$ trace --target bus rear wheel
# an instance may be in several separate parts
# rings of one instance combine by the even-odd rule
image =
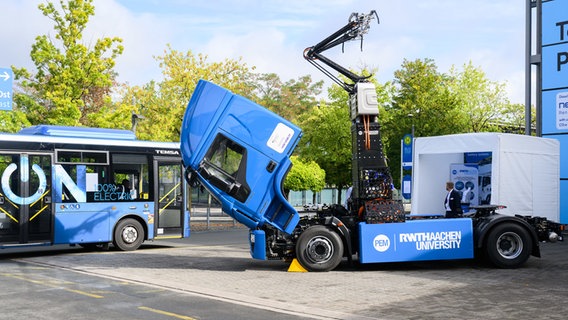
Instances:
[[[139,248],[144,240],[145,236],[144,234],[144,230],[141,224],[135,219],[128,218],[120,221],[117,225],[114,232],[114,238],[113,243],[119,250],[124,251],[133,251]]]
[[[326,226],[317,225],[307,228],[300,236],[296,245],[296,251],[297,259],[303,267],[310,271],[329,271],[335,269],[339,264],[343,257],[343,242],[338,234]]]

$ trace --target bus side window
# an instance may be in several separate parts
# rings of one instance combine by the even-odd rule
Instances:
[[[145,201],[152,200],[152,193],[150,189],[150,167],[147,155],[133,154],[112,154],[112,179],[116,186],[117,193],[120,193],[118,197],[118,201]]]

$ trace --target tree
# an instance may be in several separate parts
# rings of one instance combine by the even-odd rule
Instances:
[[[221,62],[209,62],[206,55],[199,54],[195,55],[191,51],[183,52],[174,50],[169,45],[163,56],[156,57],[165,79],[160,82],[152,81],[142,86],[123,86],[119,94],[120,98],[117,104],[106,107],[100,112],[90,117],[91,121],[101,126],[106,123],[110,126],[123,129],[130,129],[132,125],[131,120],[132,112],[145,117],[138,124],[136,131],[138,139],[160,141],[179,141],[182,118],[199,79],[203,79],[211,81],[233,92],[251,98],[253,90],[251,68],[241,61],[228,59]]]
[[[257,77],[255,82],[257,95],[256,102],[283,117],[293,122],[297,122],[298,117],[302,114],[312,109],[318,102],[317,96],[320,95],[323,85],[323,81],[312,83],[311,75],[300,76],[297,80],[292,79],[284,83],[280,79],[276,74],[271,73],[269,74],[261,74]]]
[[[54,40],[47,35],[38,36],[32,46],[31,57],[37,69],[37,74],[32,74],[24,68],[13,68],[16,80],[21,80],[19,84],[21,91],[15,95],[14,100],[18,109],[26,113],[28,119],[31,124],[89,125],[87,115],[100,110],[106,102],[105,99],[110,93],[116,74],[113,70],[116,57],[122,53],[123,49],[120,38],[107,38],[97,39],[94,46],[90,48],[80,42],[90,16],[94,15],[94,7],[91,0],[72,0],[66,1],[60,0],[61,11],[57,10],[54,4],[50,2],[38,6],[44,15],[54,21],[56,34]]]
[[[14,133],[25,127],[31,126],[26,116],[22,111],[14,110],[9,112],[5,111],[0,113],[0,126],[4,132]]]
[[[503,132],[521,134],[525,134],[526,122],[526,112],[524,104],[507,104],[502,108],[500,116],[497,120],[497,124],[499,131]],[[534,134],[536,126],[536,111],[534,106],[531,106],[531,131]]]
[[[319,167],[319,165],[313,161],[304,161],[297,156],[291,156],[290,158],[293,165],[285,179],[284,184],[284,189],[287,197],[290,190],[296,191],[309,190],[313,191],[315,193],[321,191],[325,186],[325,171]]]
[[[349,109],[346,105],[342,107],[331,105],[326,105],[322,103],[300,117],[300,125],[304,132],[304,136],[300,142],[298,147],[298,151],[302,158],[307,160],[314,161],[326,172],[325,180],[328,186],[334,186],[340,190],[351,183],[351,137],[350,130]]]
[[[386,153],[391,166],[397,167],[400,163],[400,142],[403,136],[408,133],[414,128],[415,136],[427,136],[440,135],[463,132],[464,124],[464,118],[459,107],[459,101],[455,95],[450,89],[449,85],[451,78],[439,72],[432,59],[410,61],[405,60],[400,70],[395,71],[394,83],[396,92],[394,95],[392,103],[386,107],[387,117],[380,117],[383,123],[382,128],[383,139],[385,143]],[[393,175],[395,185],[399,184],[397,175]]]
[[[506,97],[505,84],[501,84],[488,80],[484,72],[479,68],[474,67],[471,62],[463,66],[463,70],[459,71],[454,67],[450,68],[449,76],[452,80],[447,83],[458,101],[458,108],[465,118],[464,127],[460,128],[460,132],[470,132],[499,131],[499,120],[506,111],[505,109],[509,103]]]

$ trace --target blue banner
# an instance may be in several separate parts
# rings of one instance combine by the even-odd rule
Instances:
[[[473,226],[470,218],[456,218],[454,219],[438,219],[416,220],[399,223],[367,224],[363,223],[359,224],[361,237],[360,246],[360,263],[367,263],[414,261],[464,259],[474,257]]]
[[[407,134],[403,136],[402,143],[402,165],[403,169],[408,170],[412,168],[413,146],[413,137],[411,134]]]

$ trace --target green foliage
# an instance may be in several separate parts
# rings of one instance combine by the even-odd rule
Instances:
[[[26,116],[23,112],[16,110],[12,111],[6,111],[0,112],[0,126],[3,132],[13,133],[17,132],[21,129],[30,126],[30,124],[26,117]]]
[[[296,156],[291,157],[292,166],[284,182],[284,189],[287,194],[290,190],[297,191],[306,190],[310,190],[314,192],[320,192],[325,186],[325,179],[326,173],[318,164],[313,161],[304,161]]]
[[[241,61],[228,59],[222,62],[208,62],[206,55],[199,54],[195,55],[190,51],[184,53],[173,49],[169,46],[164,55],[156,58],[162,69],[164,80],[158,83],[153,81],[145,85],[132,87],[124,86],[120,92],[120,100],[113,110],[106,110],[105,114],[111,113],[115,114],[112,119],[117,120],[114,124],[117,128],[130,129],[132,112],[141,115],[145,118],[138,123],[136,132],[139,139],[161,141],[179,141],[182,117],[197,83],[201,79],[208,80],[244,96],[250,96],[252,92],[251,78],[252,78],[251,68]],[[99,122],[110,120],[107,115],[98,115]]]
[[[300,125],[304,131],[304,135],[298,147],[298,151],[302,158],[316,162],[326,173],[326,183],[341,188],[351,183],[351,139],[350,130],[349,111],[347,106],[323,105],[315,107],[309,112],[300,116]]]
[[[298,80],[290,80],[284,83],[280,79],[276,74],[261,74],[257,76],[254,82],[256,95],[255,102],[263,106],[285,118],[293,122],[297,122],[299,116],[312,109],[318,102],[317,97],[321,92],[323,85],[323,81],[312,83],[311,76],[307,75],[298,78]]]
[[[82,37],[90,16],[94,15],[94,7],[91,0],[72,0],[66,1],[60,0],[60,12],[51,1],[38,6],[44,15],[53,21],[56,34],[54,40],[47,35],[36,36],[36,42],[32,45],[31,58],[38,72],[34,75],[23,68],[12,67],[21,91],[16,94],[14,99],[17,109],[25,113],[29,122],[33,124],[90,125],[87,115],[98,111],[106,104],[105,99],[109,94],[112,88],[115,75],[113,71],[115,60],[123,51],[120,38],[107,38],[97,39],[92,49],[81,43]]]
[[[474,67],[471,63],[464,65],[462,71],[452,67],[448,74],[440,73],[433,60],[429,59],[411,61],[405,60],[401,69],[395,72],[395,80],[396,92],[391,103],[386,109],[388,117],[382,117],[382,132],[388,158],[392,167],[398,167],[400,163],[400,139],[414,128],[415,137],[486,131],[501,131],[509,128],[512,120],[517,126],[519,122],[519,109],[509,105],[508,101],[505,96],[505,84],[489,81],[482,70]],[[399,176],[394,174],[395,185],[399,184]]]
[[[504,115],[508,103],[505,90],[505,84],[501,84],[488,80],[484,72],[479,68],[474,67],[471,62],[464,65],[462,70],[458,71],[455,67],[452,67],[449,73],[451,80],[448,84],[453,94],[457,98],[461,114],[465,119],[464,125],[460,131],[465,132],[500,131],[498,124]]]
[[[526,109],[524,104],[506,104],[502,109],[500,118],[496,121],[498,121],[497,125],[500,131],[504,132],[520,134],[526,134]],[[531,124],[531,131],[533,135],[536,128],[536,110],[534,106],[531,106],[530,114]]]
[[[400,141],[404,134],[411,133],[413,127],[416,136],[424,136],[441,135],[462,132],[464,125],[464,119],[460,111],[458,100],[449,88],[450,77],[439,72],[432,59],[410,61],[405,60],[402,65],[402,69],[395,71],[395,78],[394,83],[396,90],[391,104],[386,107],[387,117],[382,117],[382,126],[381,133],[386,149],[386,155],[392,169],[400,167]],[[399,175],[393,175],[393,180],[398,184]]]

